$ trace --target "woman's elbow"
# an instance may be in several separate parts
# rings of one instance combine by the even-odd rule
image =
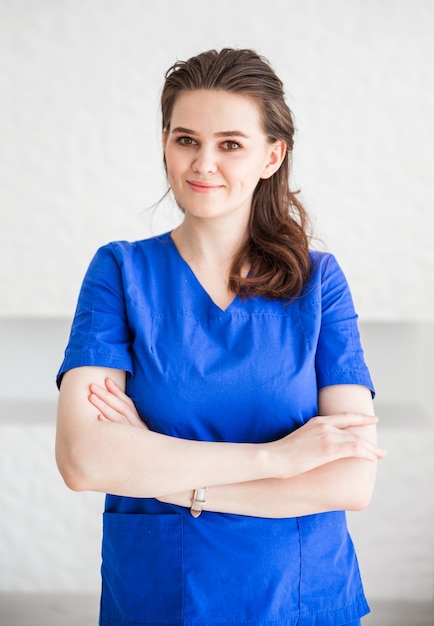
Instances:
[[[357,494],[357,497],[353,498],[346,510],[351,511],[362,511],[368,508],[372,499],[373,491],[371,490],[367,490],[362,493]]]
[[[73,491],[77,492],[90,491],[92,490],[88,485],[83,476],[76,472],[68,469],[62,468],[62,470],[59,466],[59,470],[62,477],[66,486]]]
[[[354,511],[362,511],[369,507],[371,502],[375,486],[376,472],[376,462],[365,462],[370,464],[365,466],[367,470],[359,473],[358,480],[351,484],[351,492],[349,495],[349,503],[345,510]]]
[[[59,472],[63,479],[67,487],[73,491],[79,492],[86,491],[91,491],[90,485],[86,475],[79,456],[73,454],[70,448],[56,441],[56,447],[55,454],[56,462]]]

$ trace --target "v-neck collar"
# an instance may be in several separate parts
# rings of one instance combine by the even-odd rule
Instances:
[[[198,278],[193,270],[187,261],[183,257],[178,249],[170,231],[166,235],[169,241],[174,252],[180,261],[187,269],[189,274],[192,278],[196,286],[211,304],[216,309],[221,313],[228,313],[232,307],[239,298],[237,294],[234,297],[224,309],[216,303],[212,298],[201,282]]]

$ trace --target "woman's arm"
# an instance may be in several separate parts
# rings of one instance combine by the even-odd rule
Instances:
[[[206,509],[258,516],[285,517],[341,508],[334,503],[341,503],[344,495],[340,493],[334,474],[339,475],[348,471],[332,462],[337,458],[365,459],[366,467],[372,465],[372,461],[384,455],[368,437],[361,437],[349,430],[349,424],[356,428],[368,428],[367,424],[375,424],[376,418],[349,413],[313,419],[306,425],[278,442],[254,447],[265,448],[267,454],[281,456],[283,449],[287,465],[292,468],[283,472],[274,470],[271,480],[247,480],[223,486],[219,483],[210,489]],[[107,378],[102,385],[92,384],[89,399],[104,421],[121,422],[142,426],[138,431],[146,430],[146,426],[139,420],[132,401]],[[355,403],[355,394],[368,399],[366,388],[349,386],[329,388],[321,394],[322,410],[335,409],[336,393],[340,388],[340,408],[348,391],[352,390],[348,405]],[[332,505],[328,502],[324,510],[324,499],[320,505],[314,495],[322,496],[322,486],[312,468],[322,464],[327,470],[321,482],[327,482],[326,473],[334,484]],[[187,491],[179,492],[172,496],[153,495],[164,501],[190,507],[193,487],[203,485],[213,485],[210,481],[204,481],[202,475]],[[228,459],[225,455],[222,446],[228,446],[232,449],[245,448],[244,444],[202,444],[215,450],[219,449],[220,461],[227,467]],[[286,472],[299,475],[294,482],[273,476],[287,475]],[[372,411],[372,400],[358,406]],[[176,475],[183,471],[183,467],[173,467]],[[171,442],[176,446],[180,440],[175,439]],[[371,436],[375,440],[375,426]],[[191,464],[191,459],[186,459],[187,464]],[[353,424],[364,424],[357,427]]]
[[[66,483],[71,489],[79,491],[86,490],[136,497],[156,497],[169,493],[192,489],[203,482],[211,485],[260,479],[274,474],[277,468],[284,467],[280,450],[269,450],[264,446],[249,444],[212,443],[183,440],[151,432],[146,428],[138,428],[126,423],[114,423],[97,419],[100,412],[89,400],[91,382],[103,388],[109,375],[122,391],[125,387],[125,373],[119,370],[96,367],[80,367],[67,371],[62,380],[59,396],[56,441],[56,458],[59,469]]]
[[[352,457],[326,464],[291,478],[254,481],[247,483],[215,486],[208,490],[205,510],[263,517],[293,517],[335,510],[360,510],[368,506],[374,488],[377,463]],[[357,411],[374,415],[371,394],[367,388],[356,385],[337,385],[323,388],[319,394],[319,408],[322,415],[334,414],[340,412]],[[376,443],[376,425],[366,425],[348,428],[354,435]],[[163,501],[188,507],[191,502],[192,492],[186,492],[162,498]],[[383,458],[386,452],[382,451],[378,458]]]

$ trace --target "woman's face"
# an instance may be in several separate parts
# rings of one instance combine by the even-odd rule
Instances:
[[[259,109],[254,100],[248,97],[219,90],[182,91],[175,102],[170,123],[170,129],[164,133],[164,149],[169,183],[176,200],[187,216],[199,218],[215,218],[235,214],[248,221],[253,193],[260,178],[268,178],[278,169],[285,154],[285,142],[270,143],[262,129]]]

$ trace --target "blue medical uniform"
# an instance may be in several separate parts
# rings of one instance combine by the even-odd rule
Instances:
[[[169,232],[160,236],[137,242],[115,242],[101,248],[91,263],[83,283],[58,383],[66,370],[81,366],[104,366],[127,371],[127,391],[150,430],[172,436],[195,440],[260,443],[282,438],[317,414],[318,389],[333,384],[359,384],[374,390],[360,344],[356,315],[346,280],[333,255],[311,252],[313,272],[300,297],[291,304],[259,297],[243,300],[238,297],[223,311],[210,298],[176,248]],[[345,512],[339,511],[282,519],[270,519],[204,511],[196,520],[186,508],[146,499],[107,495],[103,521],[101,626],[147,625],[222,626],[335,626],[354,622],[369,611],[363,591],[354,547],[347,531]]]

